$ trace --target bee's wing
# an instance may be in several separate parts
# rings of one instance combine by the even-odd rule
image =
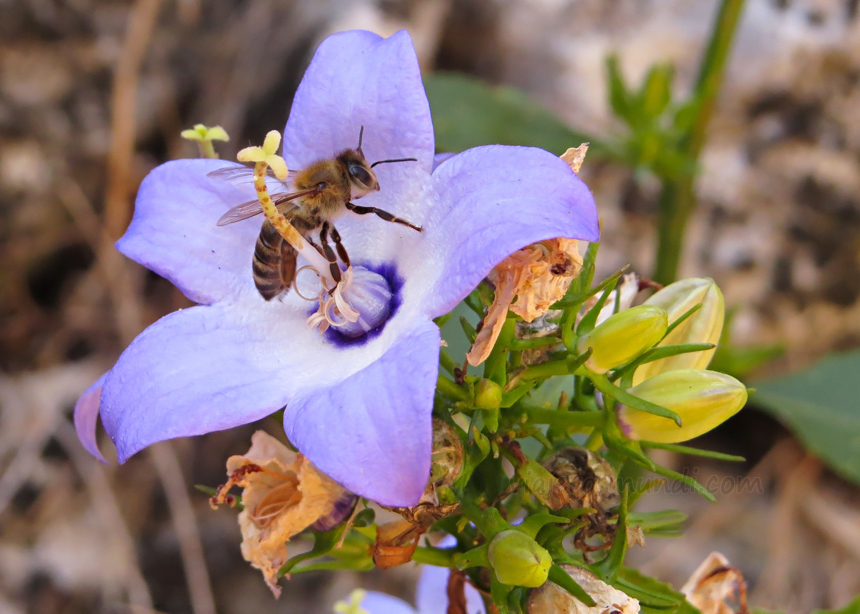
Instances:
[[[243,165],[226,167],[207,173],[208,177],[221,181],[227,181],[238,187],[243,187],[253,182],[254,178],[254,166],[247,164],[241,164]],[[267,175],[273,179],[275,177],[271,168],[267,168]]]
[[[260,214],[263,210],[259,200],[253,200],[238,205],[227,211],[217,222],[217,226],[224,226],[238,222]]]
[[[217,226],[224,226],[238,222],[260,214],[263,210],[259,200],[253,200],[238,205],[227,211],[217,222]],[[299,205],[291,201],[308,195],[315,194],[319,191],[315,188],[313,189],[290,193],[283,193],[272,195],[273,202],[284,215]]]

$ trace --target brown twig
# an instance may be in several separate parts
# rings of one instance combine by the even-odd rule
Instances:
[[[105,209],[105,228],[108,236],[115,239],[122,234],[129,219],[132,165],[136,138],[136,106],[140,69],[156,23],[162,0],[137,0],[130,16],[128,30],[114,76],[112,99],[111,143],[108,161]]]
[[[57,439],[69,455],[78,472],[84,480],[96,513],[100,522],[105,529],[106,547],[119,547],[122,553],[122,559],[126,565],[125,573],[129,602],[132,607],[153,611],[153,605],[148,586],[138,565],[134,541],[122,516],[118,503],[102,466],[92,460],[81,446],[71,425],[63,420],[58,425],[54,433]]]
[[[68,189],[63,196],[62,201],[69,211],[78,229],[91,244],[96,253],[107,288],[115,309],[119,334],[125,344],[130,343],[143,327],[143,315],[136,297],[140,294],[133,280],[139,278],[139,268],[131,266],[113,247],[106,232],[96,232],[98,218],[92,205],[72,178],[66,177]],[[165,489],[172,515],[193,608],[196,614],[215,614],[214,601],[196,521],[178,460],[170,442],[151,447],[151,456],[159,478]]]
[[[799,561],[797,557],[792,556],[799,548],[797,536],[800,527],[798,520],[801,505],[821,471],[822,466],[820,461],[810,456],[806,456],[789,471],[784,471],[781,492],[778,498],[770,525],[767,562],[756,585],[755,595],[758,601],[764,603],[777,603],[792,591],[792,575]]]
[[[216,610],[198,527],[182,470],[174,449],[169,442],[163,442],[149,447],[150,457],[157,470],[160,479],[163,485],[179,543],[181,555],[194,613],[199,614],[216,614]]]

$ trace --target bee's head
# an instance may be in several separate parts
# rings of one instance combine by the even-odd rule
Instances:
[[[417,161],[417,158],[403,158],[379,160],[371,164],[367,161],[362,150],[364,126],[361,126],[358,145],[355,150],[346,150],[337,157],[346,166],[351,189],[351,198],[359,198],[371,192],[380,190],[378,180],[372,168],[380,164],[402,162]]]
[[[378,178],[363,155],[360,150],[348,150],[339,155],[340,160],[345,165],[350,185],[352,198],[361,198],[369,193],[380,189]]]

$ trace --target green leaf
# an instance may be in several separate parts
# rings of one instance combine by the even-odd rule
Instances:
[[[538,462],[534,460],[528,460],[516,467],[516,473],[525,485],[535,496],[539,501],[550,508],[559,507],[557,499],[557,492],[561,487],[558,479]]]
[[[665,511],[639,513],[631,512],[629,515],[629,521],[631,525],[637,525],[641,527],[644,532],[674,527],[677,527],[685,522],[688,516],[682,512],[675,510],[663,510]]]
[[[588,376],[600,392],[613,398],[627,406],[659,416],[671,419],[680,427],[682,424],[680,416],[676,413],[668,409],[635,396],[613,384],[603,375],[589,373]]]
[[[682,354],[709,350],[715,348],[714,344],[706,343],[689,343],[685,344],[678,344],[655,347],[650,349],[633,361],[614,371],[610,377],[610,381],[615,381],[619,378],[627,374],[631,374],[641,365],[668,357],[674,356]]]
[[[652,66],[640,91],[643,115],[648,118],[657,118],[663,113],[671,101],[671,91],[674,75],[674,67],[670,64]]]
[[[673,611],[686,602],[684,595],[667,584],[645,575],[633,568],[623,567],[611,585],[630,596],[637,599],[643,607],[658,608],[665,611]],[[698,612],[693,607],[692,612]]]
[[[490,544],[486,543],[482,545],[460,554],[455,557],[453,562],[455,567],[460,570],[478,566],[492,568],[488,557],[489,545]]]
[[[687,485],[711,502],[716,502],[715,496],[695,479],[687,475],[679,473],[656,464],[654,467],[645,467],[659,475],[673,479]]]
[[[513,528],[523,533],[535,540],[537,534],[545,525],[553,523],[566,523],[570,522],[567,518],[547,513],[539,513],[528,517],[519,525]]]
[[[819,456],[838,473],[850,480],[860,484],[860,412],[857,407],[860,393],[860,349],[850,352],[828,356],[811,368],[789,376],[750,383],[758,390],[751,400],[756,405],[762,407],[788,425],[797,435],[807,448]]]
[[[628,507],[632,509],[640,497],[649,491],[664,484],[666,480],[660,479],[651,479],[645,481],[630,492]],[[633,483],[639,483],[638,479]]]
[[[616,529],[613,541],[608,554],[604,559],[597,564],[596,569],[604,581],[611,582],[618,574],[623,564],[627,549],[628,544],[627,539],[628,515],[628,498],[629,494],[626,484],[622,490]]]
[[[641,444],[644,448],[661,449],[687,455],[703,457],[732,462],[743,462],[746,460],[744,457],[717,452],[699,449],[677,444],[660,443],[643,441]]]
[[[539,147],[560,155],[570,148],[590,141],[589,157],[595,157],[608,152],[593,138],[573,130],[549,111],[514,88],[491,86],[468,76],[453,73],[437,72],[424,77],[424,83],[433,116],[437,151],[459,152],[472,147],[490,144],[518,145]]]
[[[509,596],[513,590],[514,587],[500,583],[493,572],[491,576],[491,597],[497,609],[499,614],[513,614],[509,604]]]
[[[342,525],[330,531],[315,534],[313,548],[309,551],[290,558],[278,571],[278,577],[282,577],[293,570],[298,563],[327,554],[336,547],[346,526]],[[308,568],[304,568],[302,571],[308,570]]]
[[[570,288],[564,297],[552,305],[550,309],[565,309],[571,306],[575,306],[583,302],[592,296],[604,290],[611,284],[614,286],[627,269],[628,264],[605,279],[598,285],[592,288],[572,292]],[[591,243],[590,246],[595,246],[599,243]],[[573,283],[570,287],[573,288]]]
[[[595,328],[597,319],[601,311],[609,296],[615,288],[620,277],[621,276],[616,274],[609,278],[609,282],[605,287],[603,292],[594,305],[582,318],[576,328],[576,333],[581,336],[590,332]]]
[[[606,65],[609,89],[609,102],[614,114],[623,119],[629,124],[635,121],[633,108],[634,104],[630,93],[627,87],[620,69],[617,56],[612,55],[606,58]]]
[[[553,563],[549,573],[548,579],[564,589],[573,596],[589,607],[594,607],[596,604],[589,594],[559,565]]]
[[[840,609],[826,610],[821,609],[813,611],[812,614],[860,614],[860,595],[843,608]]]
[[[375,513],[374,509],[367,507],[356,514],[353,520],[353,526],[362,528],[371,526],[375,521]]]

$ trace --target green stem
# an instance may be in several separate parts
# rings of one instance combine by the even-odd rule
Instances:
[[[594,451],[598,451],[604,443],[602,431],[596,428],[589,436],[587,440],[584,445],[587,449]]]
[[[205,158],[214,159],[218,159],[219,157],[217,153],[215,152],[213,144],[211,140],[205,140],[201,141],[198,141],[198,146],[201,156]]]
[[[484,378],[491,379],[503,387],[507,382],[506,364],[508,356],[507,348],[514,338],[516,321],[512,318],[508,318],[503,325],[495,346],[491,352],[485,363],[484,372]]]
[[[525,407],[524,412],[528,419],[528,424],[544,424],[561,427],[602,427],[604,416],[602,412],[582,411],[563,411],[533,407]]]
[[[464,389],[452,381],[445,377],[440,375],[437,381],[437,391],[449,398],[461,401],[466,401],[470,399],[469,393]]]
[[[459,554],[455,551],[451,550],[446,550],[435,548],[418,546],[413,555],[412,560],[419,563],[427,564],[442,567],[454,568],[454,555]]]
[[[729,53],[745,0],[723,0],[708,46],[700,66],[695,95],[699,102],[696,117],[689,135],[681,147],[694,167],[706,140],[708,128],[720,89]],[[659,212],[658,231],[659,240],[654,279],[663,284],[671,283],[677,278],[686,226],[696,205],[695,186],[695,170],[691,170],[674,179],[665,179],[659,201]]]
[[[707,136],[707,130],[721,85],[728,57],[744,4],[744,0],[723,0],[705,55],[701,64],[696,89],[700,99],[700,107],[692,133],[688,151],[695,159],[699,155]]]
[[[440,354],[440,364],[445,371],[452,375],[454,374],[454,369],[458,366],[450,355],[443,349],[441,349]]]

